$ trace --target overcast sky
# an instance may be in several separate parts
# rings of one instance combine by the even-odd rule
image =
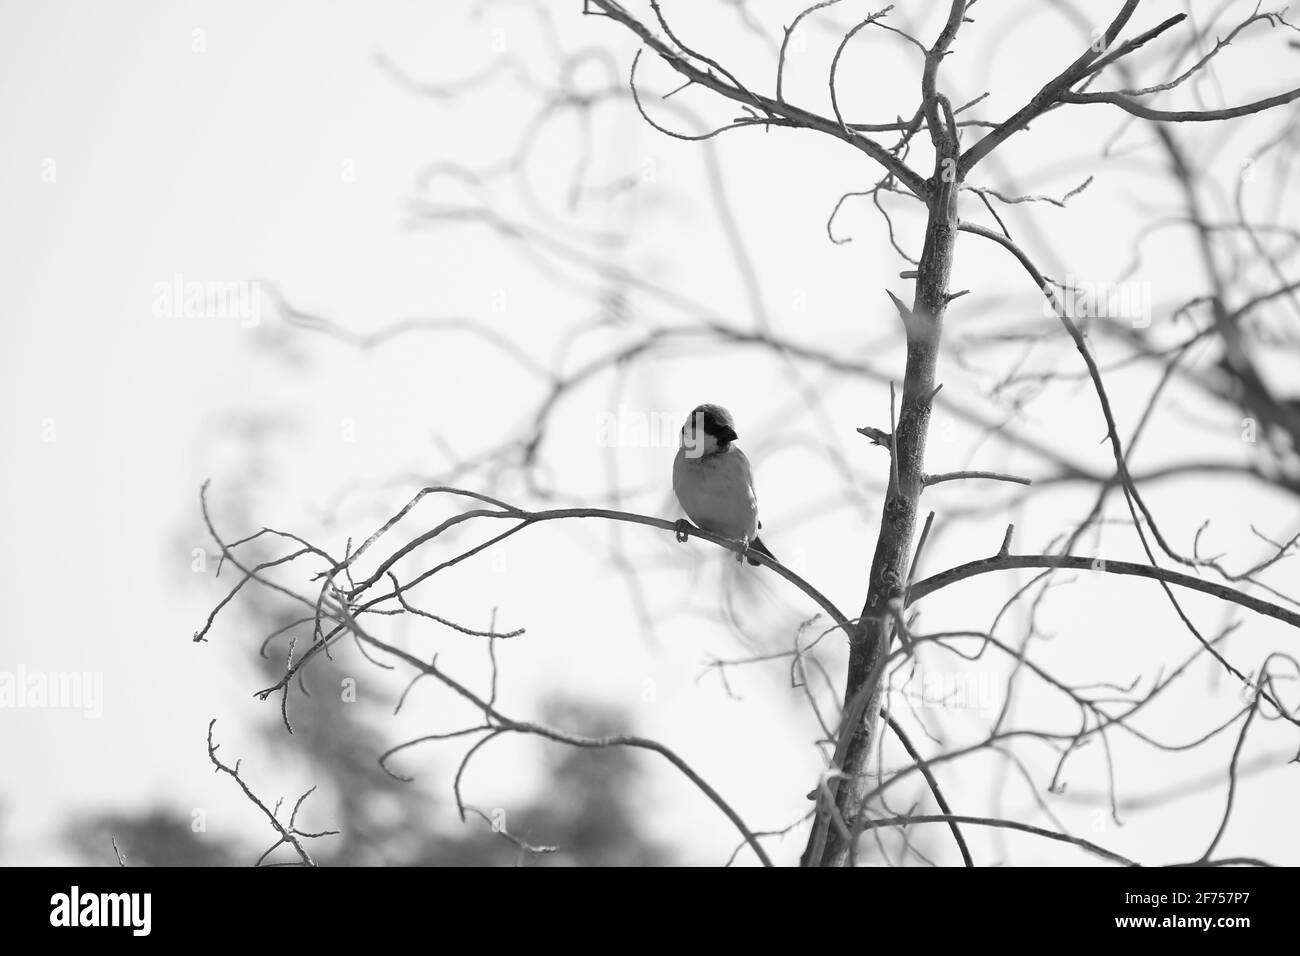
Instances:
[[[0,2],[0,259],[5,279],[3,373],[4,626],[0,668],[103,674],[103,716],[50,709],[0,710],[0,859],[11,864],[57,861],[59,829],[78,813],[157,805],[208,809],[214,832],[261,843],[265,823],[207,765],[203,732],[212,716],[268,794],[299,792],[312,782],[291,765],[269,766],[253,731],[275,708],[253,699],[257,636],[227,614],[202,646],[190,640],[227,585],[192,569],[195,548],[211,548],[198,519],[198,486],[210,477],[216,524],[232,539],[265,525],[319,535],[333,551],[366,536],[447,463],[447,448],[467,457],[516,433],[544,387],[493,347],[460,334],[407,336],[364,353],[279,320],[269,290],[358,332],[412,317],[479,317],[543,362],[595,306],[479,227],[413,227],[410,200],[469,203],[481,194],[455,181],[418,182],[429,162],[499,160],[516,141],[536,102],[509,78],[447,103],[412,94],[375,62],[380,53],[419,81],[472,76],[504,48],[548,77],[547,41],[519,5],[439,3]],[[643,528],[618,532],[644,570],[647,604],[664,613],[653,638],[642,632],[624,579],[611,573],[604,527],[534,528],[425,595],[439,612],[482,628],[495,606],[502,626],[529,628],[502,657],[507,712],[524,718],[545,697],[608,701],[626,710],[634,729],[678,748],[757,830],[793,823],[817,774],[816,725],[779,669],[733,675],[734,700],[714,676],[698,680],[706,656],[744,653],[726,627],[705,615],[666,614],[682,602],[714,610],[725,587],[787,631],[815,610],[771,576]],[[632,197],[566,209],[560,198],[584,154],[577,122],[547,128],[534,170],[545,201],[582,228],[628,235],[621,262],[634,273],[684,290],[741,327],[762,311],[780,334],[863,357],[901,378],[895,326],[884,288],[910,299],[911,287],[870,203],[849,201],[836,227],[854,242],[832,245],[824,224],[839,195],[876,180],[860,153],[807,132],[740,130],[704,144],[673,141],[648,128],[625,99],[597,115],[591,181],[636,178]],[[853,429],[888,425],[888,386],[806,375],[821,404],[808,404],[784,365],[760,351],[710,349],[655,358],[622,383],[600,378],[560,406],[546,446],[555,486],[576,500],[604,493],[614,461],[631,510],[676,518],[668,480],[674,440],[601,442],[609,418],[677,424],[700,401],[727,404],[755,464],[766,542],[849,612],[860,608],[888,459]],[[1014,207],[1003,215],[1054,274],[1103,283],[1125,270],[1137,230],[1176,197],[1140,148],[1105,163],[1097,158],[1121,119],[1098,106],[1048,117],[981,170],[981,184],[1061,194],[1096,174],[1097,180],[1067,207]],[[1043,658],[1076,681],[1127,681],[1190,655],[1192,642],[1152,584],[1083,574],[1048,599],[1039,624],[1055,636]],[[979,116],[1010,113],[1078,46],[1073,29],[1049,14],[1004,15],[990,3],[946,67],[955,101],[992,91]],[[1243,567],[1262,556],[1251,525],[1279,539],[1297,531],[1295,500],[1227,479],[1153,485],[1149,500],[1181,548],[1210,519],[1210,546]],[[1044,475],[1051,465],[997,438],[983,440],[957,413],[998,411],[987,395],[995,373],[945,358],[929,471],[974,467]],[[1223,804],[1219,786],[1115,826],[1097,822],[1097,798],[1048,797],[1076,833],[1160,862],[1208,842]],[[952,340],[1042,314],[1034,290],[1003,257],[963,239],[952,286],[974,290],[949,313]],[[1300,861],[1300,832],[1277,821],[1300,801],[1300,771],[1281,762],[1249,779],[1221,853]],[[1137,464],[1244,455],[1237,416],[1175,385]],[[737,840],[715,808],[656,765],[646,822],[693,863],[724,860]],[[888,119],[913,107],[915,52],[880,35],[840,67],[847,111]],[[1110,459],[1094,395],[1083,382],[1044,394],[1017,426],[1078,463],[1104,471]],[[1296,85],[1298,54],[1265,30],[1225,58],[1209,101],[1235,102]],[[681,0],[668,9],[748,77],[768,83],[772,52],[725,7],[702,11]],[[1145,243],[1137,279],[1165,322],[1169,304],[1189,299],[1189,237],[1174,230]],[[1226,768],[1232,733],[1195,759],[1168,762],[1116,741],[1123,788],[1134,794]],[[484,755],[472,777],[479,804],[508,806],[534,783],[536,741],[513,740]],[[1021,549],[1041,550],[1090,507],[1091,492],[1046,492],[1013,516]],[[956,587],[924,616],[927,627],[984,626],[1024,576]],[[1201,711],[1233,699],[1234,689],[1204,666],[1150,727],[1177,740],[1206,729]],[[191,317],[158,303],[182,283],[255,283],[256,315]],[[950,524],[925,558],[929,572],[997,551],[1007,515]],[[790,62],[786,96],[826,111],[825,68],[838,37],[815,28]],[[624,79],[636,46],[613,24],[579,16],[576,1],[554,6],[562,43],[602,45]],[[1293,636],[1278,622],[1248,616],[1233,651],[1244,670]],[[1231,176],[1268,126],[1247,120],[1227,136],[1196,139]],[[1126,436],[1158,376],[1141,369],[1109,380]],[[755,307],[717,208],[719,181],[757,274],[763,307]],[[430,692],[391,726],[392,743],[448,719],[443,698]],[[1250,757],[1295,750],[1295,730],[1275,721],[1251,730]],[[1138,557],[1131,530],[1111,526],[1084,541],[1086,553]],[[409,769],[443,792],[458,753],[427,751]],[[721,122],[732,115],[695,93],[682,107],[655,105],[659,119],[690,128],[689,108]],[[1105,766],[1095,744],[1070,764],[1076,792],[1098,791]],[[1008,838],[1016,862],[1078,861],[1077,853]],[[926,507],[954,513],[992,490],[936,489]],[[956,770],[951,786],[987,796],[993,763]],[[1030,361],[1079,372],[1078,354],[1053,339]],[[447,644],[444,659],[483,679],[481,649]],[[574,363],[626,340],[613,328],[575,344]],[[1210,633],[1227,621],[1216,603],[1192,597],[1185,604]],[[800,4],[752,3],[765,23],[786,24]],[[675,85],[660,64],[643,62],[644,82],[659,93]],[[671,306],[639,298],[648,321],[684,321]],[[363,692],[391,694],[391,684],[357,661]],[[251,422],[264,427],[263,457],[250,458],[243,436]],[[1134,33],[1183,7],[1154,1]],[[411,647],[430,648],[415,628],[394,632]],[[787,862],[803,847],[795,838],[772,849]],[[446,510],[436,505],[412,516],[418,529]],[[491,196],[513,211],[526,204],[505,189]],[[856,477],[848,494],[835,455]],[[919,248],[915,217],[902,239]],[[596,67],[578,83],[610,80]]]

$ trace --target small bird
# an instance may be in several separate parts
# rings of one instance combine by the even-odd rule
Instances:
[[[742,543],[737,561],[747,558],[752,566],[761,563],[748,553],[755,550],[775,560],[775,556],[756,535],[761,524],[757,516],[757,505],[750,464],[744,453],[733,444],[738,437],[732,415],[722,406],[704,403],[693,410],[681,430],[680,446],[673,463],[673,488],[680,504],[690,519],[699,527]],[[684,521],[678,524],[677,539],[685,542]]]

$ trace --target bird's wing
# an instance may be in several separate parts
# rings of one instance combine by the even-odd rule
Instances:
[[[745,477],[750,501],[756,509],[757,503],[756,492],[754,487],[753,474],[752,468],[747,457],[741,449],[733,445],[731,450],[733,454],[737,456],[738,461],[742,467],[741,469]]]

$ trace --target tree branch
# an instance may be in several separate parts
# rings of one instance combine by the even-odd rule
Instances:
[[[1139,563],[1071,555],[1038,554],[1034,555],[999,555],[970,562],[939,573],[915,583],[910,589],[908,603],[912,603],[944,587],[970,577],[994,571],[1029,568],[1053,568],[1095,571],[1157,580],[1216,597],[1300,628],[1300,614],[1254,597],[1222,584],[1172,570]]]
[[[572,734],[536,723],[508,718],[489,703],[439,669],[435,663],[426,663],[413,655],[371,635],[362,628],[348,609],[337,603],[333,609],[348,628],[360,639],[374,647],[401,660],[417,670],[434,677],[447,687],[479,709],[485,716],[495,722],[492,727],[494,733],[510,732],[533,735],[583,749],[602,749],[612,747],[624,747],[646,750],[659,754],[681,772],[716,806],[724,813],[742,835],[764,866],[772,867],[772,861],[754,834],[734,809],[684,760],[668,747],[652,739],[626,734],[588,737]]]
[[[1059,98],[1061,102],[1073,104],[1090,104],[1103,103],[1116,105],[1129,114],[1148,120],[1163,122],[1211,122],[1225,120],[1256,113],[1300,99],[1300,88],[1242,105],[1214,110],[1162,110],[1148,107],[1118,92],[1062,93]]]
[[[896,155],[874,140],[835,120],[801,109],[781,100],[754,93],[727,82],[710,70],[699,68],[614,0],[589,0],[602,12],[634,33],[675,71],[692,82],[736,102],[756,107],[773,116],[780,117],[791,125],[828,134],[857,148],[882,166],[918,197],[927,198],[931,189],[926,181]]]

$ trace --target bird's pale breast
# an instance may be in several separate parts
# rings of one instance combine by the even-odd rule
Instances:
[[[740,449],[731,445],[727,450],[698,457],[688,456],[684,449],[679,449],[673,466],[673,486],[679,502],[689,518],[698,526],[733,539],[754,538],[757,531],[757,508],[749,462]]]

